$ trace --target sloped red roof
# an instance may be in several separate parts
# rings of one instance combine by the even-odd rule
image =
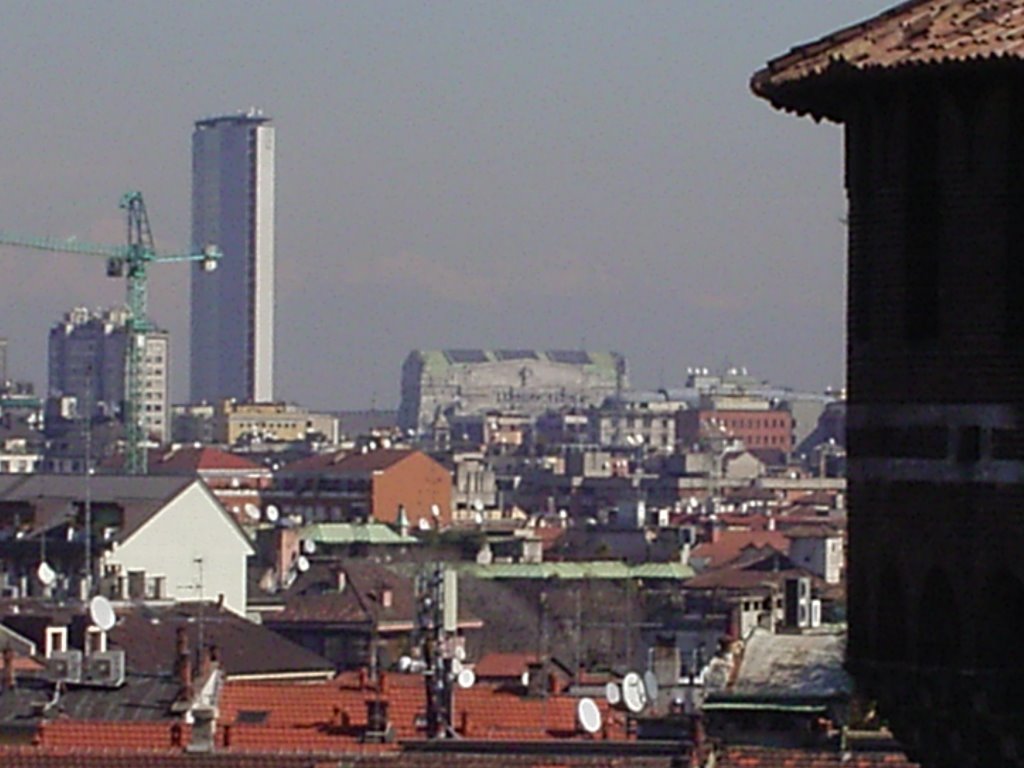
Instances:
[[[769,546],[783,553],[789,553],[789,540],[785,534],[779,531],[763,530],[726,530],[719,533],[719,540],[712,542],[704,542],[696,546],[692,551],[691,558],[706,561],[705,569],[718,567],[736,559],[746,547],[759,547]]]
[[[983,3],[964,0],[913,0],[900,4],[872,18],[837,31],[811,43],[798,46],[771,61],[753,76],[751,86],[755,93],[769,100],[776,108],[842,121],[844,99],[836,94],[820,92],[818,88],[823,82],[836,83],[863,77],[868,74],[915,67],[994,60],[1017,63],[1024,59],[1024,8],[1018,0],[989,0]]]
[[[299,473],[307,474],[324,473],[335,475],[362,475],[386,469],[419,452],[408,449],[379,449],[365,453],[357,452],[341,452],[330,454],[319,454],[302,459],[287,465],[281,470],[282,474]]]
[[[362,734],[366,726],[366,702],[378,696],[376,689],[369,686],[358,673],[345,673],[329,683],[303,685],[271,684],[254,684],[230,681],[225,685],[220,708],[222,723],[236,723],[243,712],[266,712],[263,726],[250,725],[244,728],[268,727],[279,732],[281,748],[292,741],[301,741],[315,732],[336,735],[339,743]],[[552,694],[545,699],[532,699],[504,691],[498,686],[481,682],[469,689],[458,689],[455,694],[454,726],[465,738],[520,741],[579,737],[576,715],[577,698]],[[422,721],[426,705],[424,682],[420,675],[387,674],[379,696],[389,702],[389,718],[398,740],[423,738]],[[597,703],[608,726],[609,738],[626,739],[625,725],[618,713],[612,713],[604,702]]]
[[[497,678],[519,678],[531,663],[535,663],[539,660],[537,655],[532,653],[500,652],[493,652],[485,655],[475,664],[474,671],[478,679]]]
[[[149,471],[160,474],[195,474],[201,471],[233,470],[242,471],[259,471],[264,469],[261,465],[248,459],[226,451],[206,446],[176,448],[161,454],[150,454]]]
[[[718,768],[827,768],[831,767],[840,768],[915,768],[917,764],[911,762],[903,753],[891,752],[866,752],[862,753],[833,751],[827,752],[823,751],[747,746],[731,746],[724,748],[716,754]]]

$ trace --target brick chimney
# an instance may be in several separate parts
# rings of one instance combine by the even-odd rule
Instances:
[[[16,679],[14,665],[14,660],[15,654],[13,650],[10,646],[5,646],[2,653],[3,665],[3,691],[13,690],[16,686]]]

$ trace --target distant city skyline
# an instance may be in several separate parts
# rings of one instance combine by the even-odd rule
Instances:
[[[196,119],[261,106],[280,129],[277,150],[277,320],[275,397],[321,408],[397,407],[402,361],[412,349],[466,347],[613,349],[629,358],[634,387],[673,386],[690,366],[742,365],[775,382],[805,389],[843,386],[844,215],[841,132],[771,114],[748,93],[749,73],[796,42],[873,15],[888,4],[877,0],[747,2],[743,0],[697,0],[676,4],[567,3],[538,5],[307,3],[295,7],[227,1],[207,6],[139,6],[110,2],[68,7],[44,2],[9,7],[0,34],[0,94],[4,94],[0,229],[118,243],[125,237],[116,202],[127,188],[145,192],[158,248],[180,250],[190,244],[190,128]],[[107,307],[122,300],[123,282],[104,278],[103,265],[88,258],[0,249],[5,301],[0,304],[0,335],[8,339],[8,375],[45,385],[47,328],[69,306]],[[188,271],[170,266],[152,272],[150,310],[154,321],[171,332],[173,401],[188,399]]]

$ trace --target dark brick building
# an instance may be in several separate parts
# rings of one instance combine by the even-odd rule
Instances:
[[[778,108],[844,124],[849,212],[848,380],[850,665],[861,685],[875,697],[912,754],[928,766],[1024,765],[1024,659],[1017,650],[1017,624],[1024,611],[1024,271],[1024,7],[1019,0],[916,0],[785,54],[754,75],[752,89]]]

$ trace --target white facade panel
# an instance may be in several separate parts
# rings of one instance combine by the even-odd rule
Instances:
[[[253,551],[248,541],[216,500],[198,480],[175,498],[104,558],[104,568],[119,568],[122,575],[132,571],[144,571],[147,578],[163,577],[168,598],[181,601],[205,599],[216,600],[222,595],[226,607],[244,616],[246,603],[246,559]]]

